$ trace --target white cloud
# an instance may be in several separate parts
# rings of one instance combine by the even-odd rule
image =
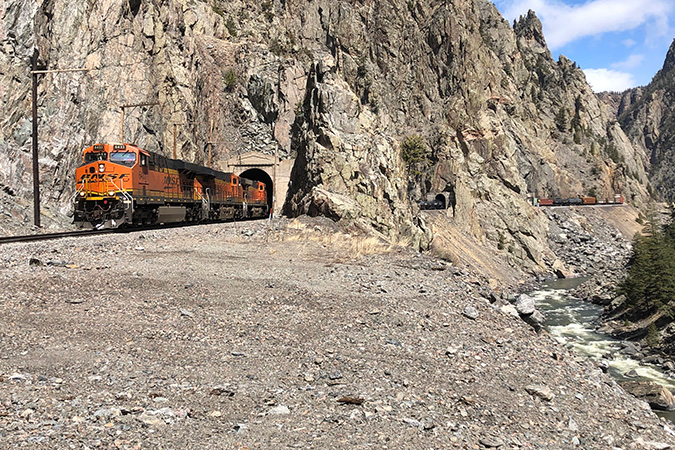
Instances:
[[[629,48],[634,46],[638,43],[634,40],[629,38],[622,41],[622,43],[625,47]]]
[[[649,30],[654,33],[662,33],[668,30],[668,16],[675,8],[673,0],[590,0],[583,4],[571,6],[560,0],[501,0],[497,1],[505,11],[505,15],[510,18],[516,18],[527,13],[529,9],[534,10],[542,21],[547,42],[551,49],[556,49],[580,38],[597,35],[608,32],[618,32],[634,29],[646,23],[653,23]]]
[[[633,69],[638,67],[642,64],[646,57],[642,54],[632,54],[624,61],[614,63],[610,66],[614,69],[622,69],[626,70]]]
[[[667,41],[667,42],[671,42],[672,38],[670,26],[668,16],[665,15],[660,17],[655,17],[653,23],[646,30],[646,35],[645,40],[648,45],[654,45],[661,41],[665,36]]]
[[[635,79],[633,75],[629,73],[601,68],[602,69],[588,69],[584,70],[587,80],[589,84],[595,92],[603,92],[607,91],[618,92],[622,92],[636,85]]]

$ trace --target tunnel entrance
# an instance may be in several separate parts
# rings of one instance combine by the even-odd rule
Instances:
[[[266,185],[267,196],[268,210],[271,211],[272,209],[274,188],[272,179],[264,170],[256,168],[252,168],[243,172],[239,175],[240,177],[252,180],[260,181]]]
[[[439,203],[439,205],[438,209],[446,209],[447,207],[446,202],[446,198],[443,194],[439,194],[435,196],[435,201]]]

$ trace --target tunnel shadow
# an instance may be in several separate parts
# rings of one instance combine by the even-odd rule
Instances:
[[[253,168],[245,171],[240,174],[240,177],[252,180],[260,181],[266,185],[267,196],[268,210],[272,212],[273,198],[273,181],[269,174],[263,170],[257,168]]]
[[[439,204],[438,209],[443,209],[443,210],[447,208],[447,204],[445,195],[441,194],[439,194],[435,196],[435,201]]]

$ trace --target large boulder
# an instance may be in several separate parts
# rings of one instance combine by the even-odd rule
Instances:
[[[525,294],[521,294],[516,300],[514,306],[521,319],[531,326],[538,332],[542,329],[545,321],[545,317],[543,313],[536,309],[535,299]]]
[[[534,298],[531,297],[525,294],[521,294],[518,298],[515,304],[516,309],[520,315],[530,315],[534,313],[536,308],[535,302]]]
[[[654,382],[646,381],[631,381],[627,382],[621,383],[622,388],[627,392],[635,396],[648,402],[653,409],[669,411],[675,410],[675,398],[671,392],[665,387]]]
[[[540,310],[535,310],[532,314],[528,315],[521,315],[522,319],[531,326],[532,326],[534,330],[538,332],[542,330],[545,322],[545,316]]]

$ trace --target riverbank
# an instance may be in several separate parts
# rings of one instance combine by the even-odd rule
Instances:
[[[550,245],[569,268],[572,276],[582,275],[589,279],[570,292],[572,296],[602,306],[604,310],[597,323],[602,332],[624,342],[624,346],[635,358],[646,363],[656,364],[675,377],[675,324],[663,327],[668,318],[651,314],[637,315],[625,307],[625,298],[617,293],[617,287],[624,279],[627,265],[632,254],[631,242],[634,234],[640,231],[642,227],[637,221],[637,211],[622,207],[597,210],[577,208],[560,209],[549,211],[551,222]],[[649,336],[651,323],[659,323],[660,331],[655,335]]]
[[[550,330],[560,340],[595,360],[601,369],[610,372],[620,382],[636,379],[644,381],[623,385],[626,389],[649,401],[657,409],[672,408],[675,402],[669,390],[674,387],[675,365],[672,353],[667,350],[675,331],[675,327],[667,327],[658,334],[654,328],[650,337],[650,325],[660,319],[654,316],[637,317],[624,307],[625,297],[618,295],[615,291],[625,276],[625,269],[632,254],[631,241],[634,233],[640,231],[636,211],[622,207],[599,210],[580,208],[561,208],[547,211],[551,221],[550,244],[569,269],[569,276],[585,275],[585,278],[570,278],[569,291],[538,295],[538,299],[544,310]],[[561,319],[571,322],[562,325],[557,322]],[[558,311],[561,304],[566,306]]]
[[[307,220],[214,225],[3,247],[0,269],[0,398],[0,434],[8,446],[38,448],[101,447],[124,448],[275,448],[291,446],[322,448],[588,448],[667,448],[675,439],[671,426],[655,417],[644,403],[627,394],[606,374],[511,314],[481,274],[412,251],[337,232],[329,221]]]

